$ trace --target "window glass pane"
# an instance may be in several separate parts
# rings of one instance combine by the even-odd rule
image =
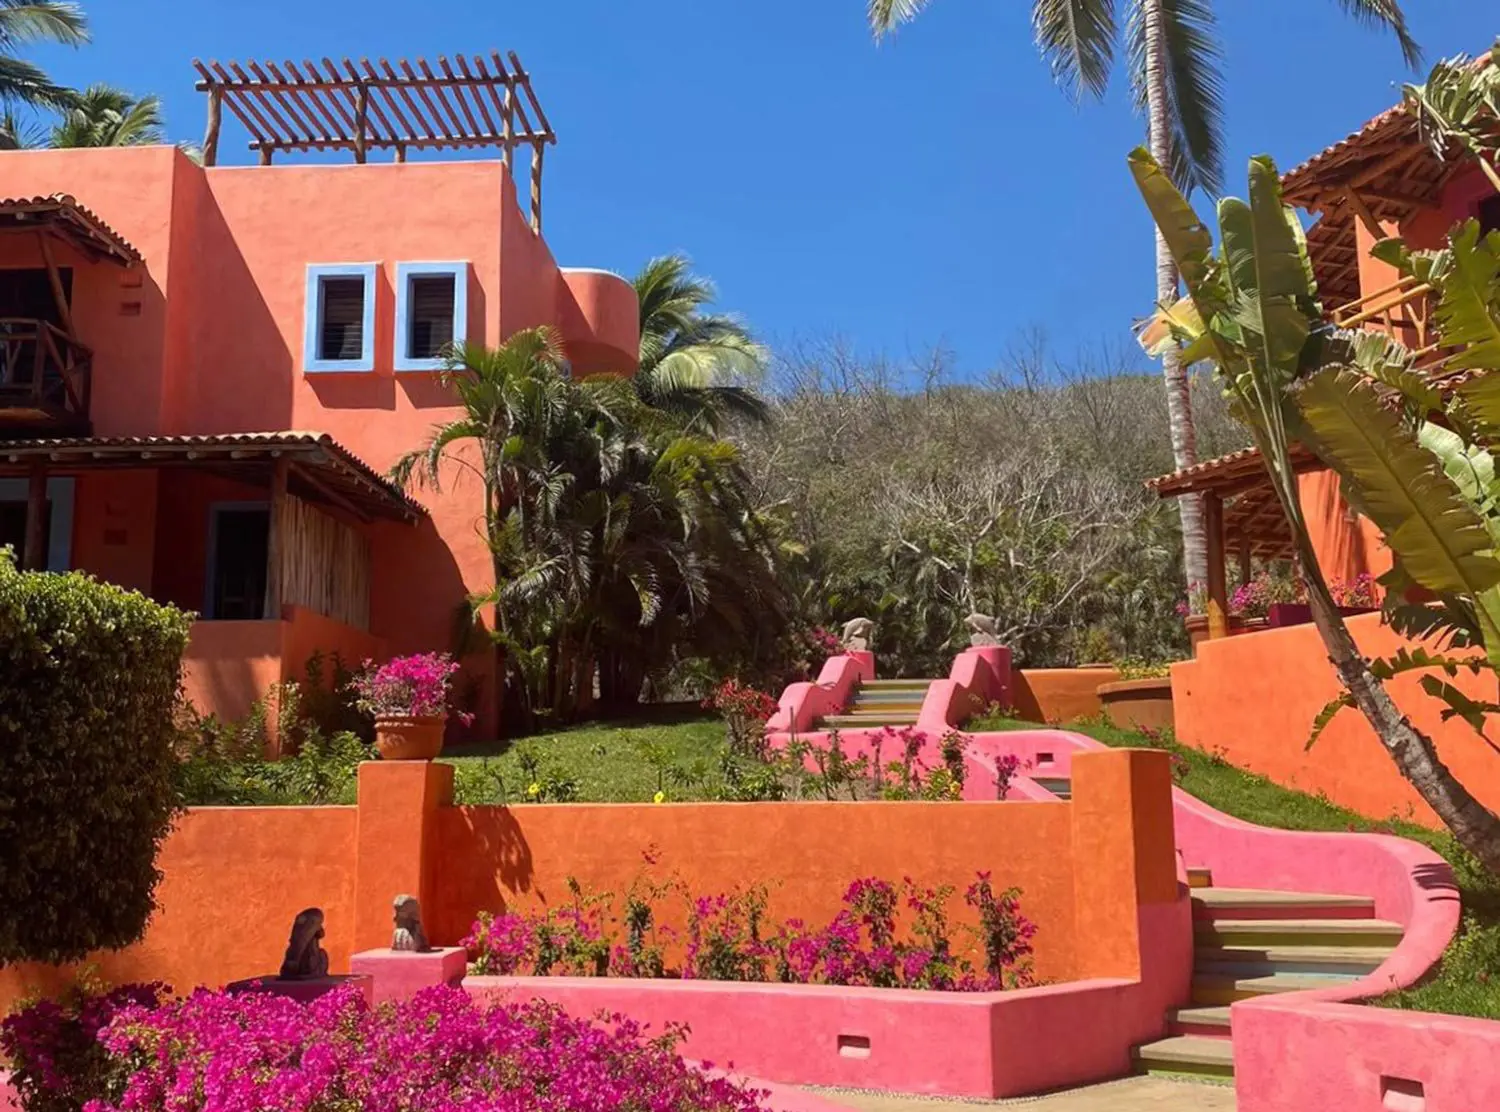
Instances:
[[[410,277],[408,314],[409,328],[407,357],[417,359],[438,358],[453,340],[455,291],[453,275],[423,275]]]
[[[1483,232],[1500,231],[1500,196],[1495,196],[1482,201],[1479,206],[1478,217]]]
[[[325,277],[320,279],[320,314],[317,358],[321,360],[359,360],[363,354],[363,331],[365,284],[363,277]]]

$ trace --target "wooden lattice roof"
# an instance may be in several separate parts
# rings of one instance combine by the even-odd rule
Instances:
[[[487,54],[439,56],[434,65],[425,59],[331,60],[241,62],[193,61],[201,78],[196,87],[209,95],[208,125],[203,146],[205,165],[216,163],[222,108],[226,107],[250,135],[249,147],[268,165],[276,152],[349,151],[362,164],[371,150],[392,150],[396,161],[404,161],[409,151],[488,148],[500,149],[510,171],[517,147],[531,148],[532,224],[540,225],[540,184],[543,150],[557,139],[516,52]]]

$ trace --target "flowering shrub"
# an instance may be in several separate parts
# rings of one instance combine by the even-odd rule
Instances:
[[[996,799],[1004,800],[1017,773],[1024,767],[1028,767],[1030,762],[1024,762],[1014,754],[1004,754],[996,757],[994,778],[996,791]]]
[[[0,1053],[10,1061],[11,1080],[27,1112],[79,1112],[87,1101],[109,1094],[112,1085],[118,1086],[118,1068],[99,1041],[99,1035],[123,1008],[155,1008],[169,990],[162,984],[130,984],[110,990],[82,980],[57,1000],[44,999],[19,1009],[0,1023]]]
[[[649,1040],[641,1026],[619,1015],[597,1022],[569,1017],[557,1007],[539,1001],[481,1006],[458,987],[440,986],[424,990],[409,1000],[371,1010],[357,991],[345,986],[305,1006],[272,994],[229,995],[201,990],[183,1001],[157,1008],[139,1007],[122,1010],[102,1037],[108,1052],[132,1068],[120,1097],[91,1101],[86,1112],[274,1110],[280,1112],[614,1112],[628,1108],[661,1112],[753,1112],[763,1108],[760,1093],[701,1073],[677,1056],[678,1028]]]
[[[843,894],[843,909],[828,924],[815,928],[796,918],[773,927],[767,920],[767,891],[763,886],[689,899],[683,963],[676,970],[666,963],[652,899],[678,886],[659,886],[647,897],[634,886],[624,908],[625,944],[616,942],[620,924],[611,916],[560,916],[554,911],[481,915],[463,944],[470,951],[470,973],[496,975],[607,975],[617,977],[661,977],[741,982],[768,981],[960,991],[993,991],[1032,984],[1031,957],[1035,925],[1022,914],[1018,888],[995,893],[985,872],[965,892],[964,903],[975,911],[979,925],[962,930],[970,946],[956,950],[946,909],[954,890],[922,888],[906,877],[899,887],[878,878],[856,879]],[[589,961],[556,960],[554,953],[591,955]],[[595,896],[582,902],[596,911],[610,901]],[[607,966],[594,960],[600,952],[609,954]]]
[[[1247,582],[1237,586],[1229,598],[1230,613],[1251,617],[1263,617],[1267,615],[1272,605],[1280,603],[1297,603],[1305,601],[1305,590],[1300,580],[1263,570],[1258,572]]]
[[[445,717],[449,714],[453,680],[460,667],[448,653],[428,653],[395,658],[379,666],[368,660],[352,681],[358,709],[374,717]],[[457,716],[466,724],[473,720],[471,715],[460,712]]]
[[[1370,573],[1362,573],[1349,580],[1336,580],[1329,583],[1329,589],[1335,603],[1341,607],[1370,609],[1379,608],[1380,602],[1377,581]]]
[[[769,694],[731,678],[723,681],[702,704],[705,708],[717,710],[724,719],[729,743],[734,752],[744,754],[759,754],[763,748],[765,722],[776,712],[778,704]]]

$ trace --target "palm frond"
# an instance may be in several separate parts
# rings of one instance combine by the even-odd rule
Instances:
[[[867,17],[872,30],[878,38],[892,32],[897,26],[911,21],[927,7],[930,0],[867,0]]]
[[[52,42],[70,46],[78,46],[89,42],[88,21],[79,5],[61,0],[0,0],[0,50],[7,50],[18,44],[40,42]]]
[[[1399,0],[1337,0],[1339,7],[1357,21],[1373,27],[1389,29],[1396,35],[1404,60],[1409,67],[1416,69],[1422,63],[1422,50],[1411,33]]]
[[[1224,112],[1223,107],[1222,49],[1218,38],[1216,18],[1211,0],[1153,0],[1162,29],[1171,177],[1185,193],[1197,189],[1216,194],[1222,189]],[[1144,17],[1146,4],[1137,1],[1132,7],[1127,32],[1131,88],[1135,107],[1143,116],[1148,109],[1146,21]]]
[[[1117,32],[1114,0],[1034,0],[1031,16],[1034,38],[1057,83],[1077,102],[1087,96],[1102,98],[1108,86]]]

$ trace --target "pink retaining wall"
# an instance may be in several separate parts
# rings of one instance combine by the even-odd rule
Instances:
[[[767,734],[784,736],[789,733],[807,733],[819,718],[839,712],[847,705],[854,689],[861,681],[875,678],[875,664],[873,652],[847,652],[826,660],[816,682],[791,684],[780,698],[777,711],[766,723]]]
[[[1476,1112],[1500,1107],[1500,1022],[1307,1001],[1300,994],[1233,1006],[1233,1027],[1238,1112],[1301,1112],[1312,1109],[1337,1109],[1341,1112]]]

